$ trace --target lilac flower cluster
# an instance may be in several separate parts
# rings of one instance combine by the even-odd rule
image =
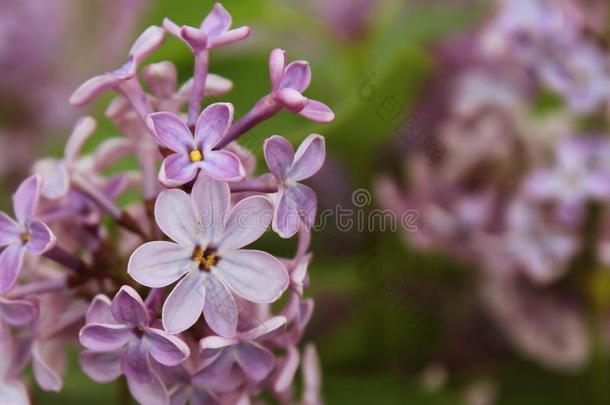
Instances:
[[[135,41],[123,66],[86,81],[73,94],[69,102],[81,107],[108,90],[116,93],[105,114],[124,135],[103,141],[91,154],[82,154],[83,146],[97,129],[93,117],[79,119],[60,159],[43,159],[34,165],[33,175],[22,182],[13,198],[13,215],[0,213],[0,403],[23,404],[30,403],[22,371],[31,363],[34,379],[43,390],[61,391],[66,364],[65,345],[79,341],[85,349],[80,356],[81,369],[97,382],[104,383],[125,377],[130,394],[141,404],[248,404],[265,391],[281,403],[319,404],[320,376],[314,347],[309,344],[302,355],[298,346],[313,310],[313,299],[303,297],[308,278],[310,232],[316,213],[316,193],[300,182],[318,172],[325,160],[325,141],[321,135],[309,135],[295,151],[290,141],[276,134],[264,142],[264,156],[271,173],[255,176],[255,156],[235,141],[256,125],[284,109],[321,124],[335,119],[330,107],[302,95],[311,81],[311,69],[305,60],[287,64],[285,51],[273,49],[269,62],[272,90],[235,124],[231,103],[213,103],[200,110],[205,95],[219,97],[233,88],[230,80],[208,73],[210,50],[244,39],[251,33],[247,26],[231,30],[232,16],[218,3],[199,27],[179,26],[166,18],[162,27],[151,26]],[[175,65],[167,61],[142,66],[146,58],[161,45],[167,32],[187,44],[195,56],[194,76],[179,87]],[[271,228],[280,238],[298,237],[296,254],[289,258],[279,258],[267,252],[247,248]],[[113,164],[132,155],[138,160],[138,170],[117,171]],[[142,199],[123,208],[117,201],[127,190],[136,191]],[[301,363],[304,381],[301,400],[292,383]],[[188,102],[188,113],[181,112]]]
[[[496,13],[483,29],[441,46],[436,53],[441,69],[429,86],[438,86],[414,114],[425,132],[443,144],[446,153],[432,164],[412,150],[406,166],[406,183],[403,187],[388,177],[378,179],[377,192],[382,204],[395,211],[417,210],[424,225],[415,232],[405,232],[404,236],[419,249],[441,248],[452,256],[480,268],[480,289],[485,308],[517,348],[545,366],[567,369],[582,367],[589,358],[593,342],[600,340],[610,341],[606,324],[610,314],[607,297],[600,286],[605,283],[609,261],[610,144],[608,106],[610,75],[610,53],[598,41],[588,6],[576,1],[501,1]],[[596,312],[601,336],[589,336],[587,309],[594,307]],[[552,105],[545,98],[554,93]]]

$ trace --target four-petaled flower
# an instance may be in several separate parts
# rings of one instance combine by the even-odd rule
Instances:
[[[264,156],[269,168],[278,181],[278,192],[276,196],[276,203],[273,222],[273,230],[285,239],[295,235],[302,223],[310,229],[315,219],[317,204],[316,194],[312,189],[298,182],[313,176],[322,166],[325,159],[325,142],[322,136],[313,134],[306,138],[295,152],[291,144],[287,139],[276,135],[267,139],[264,144]]]
[[[235,181],[243,179],[245,175],[245,170],[239,158],[233,153],[223,150],[214,150],[214,148],[227,131],[233,118],[233,106],[229,103],[216,103],[209,106],[201,112],[196,124],[194,137],[184,122],[177,115],[167,112],[152,113],[148,118],[149,123],[158,142],[163,146],[174,152],[164,160],[159,175],[161,182],[169,187],[179,186],[193,180],[197,175],[200,169],[207,175],[220,181]]]
[[[84,83],[74,92],[70,98],[71,105],[79,106],[87,104],[104,91],[114,88],[122,83],[134,78],[139,64],[151,54],[156,49],[162,44],[164,36],[164,32],[163,28],[156,26],[151,26],[144,31],[136,40],[130,50],[127,62],[119,68],[110,72],[96,76],[88,80]]]
[[[17,222],[3,212],[0,212],[0,247],[7,246],[0,254],[0,293],[9,290],[14,284],[22,267],[24,258],[26,252],[36,256],[42,255],[48,251],[55,245],[56,239],[51,230],[42,222],[34,218],[40,197],[42,182],[40,176],[34,175],[22,182],[13,198],[13,207]]]
[[[188,26],[184,26],[180,27],[169,19],[165,18],[163,22],[164,28],[171,34],[183,41],[196,53],[212,48],[216,48],[238,41],[247,37],[250,33],[250,28],[246,26],[230,30],[229,29],[232,23],[232,17],[228,12],[220,3],[216,3],[211,11],[203,21],[199,28]]]
[[[188,346],[178,338],[160,329],[153,326],[154,321],[138,293],[132,287],[123,286],[111,302],[105,295],[98,295],[91,304],[86,318],[87,324],[81,330],[79,336],[81,344],[89,350],[81,353],[81,365],[90,377],[99,382],[106,382],[116,379],[122,372],[128,379],[130,385],[147,384],[154,387],[162,384],[153,369],[153,360],[163,365],[174,366],[181,364],[190,354]]]
[[[204,355],[214,354],[213,360],[205,367],[193,376],[193,380],[201,384],[214,385],[226,380],[232,370],[234,363],[238,364],[245,374],[254,381],[260,381],[267,377],[274,367],[276,363],[275,355],[268,349],[262,346],[259,342],[269,339],[283,331],[287,321],[284,316],[276,316],[247,331],[238,333],[231,337],[209,336],[201,340],[200,347]]]
[[[326,105],[319,101],[308,99],[301,94],[309,87],[311,79],[311,70],[307,61],[296,61],[292,62],[286,66],[285,62],[286,54],[284,50],[280,49],[274,49],[271,53],[269,60],[269,65],[272,89],[271,95],[276,102],[289,111],[296,113],[312,121],[320,123],[328,123],[334,120],[335,116],[332,110]]]
[[[240,249],[256,240],[265,232],[271,221],[271,203],[265,196],[251,196],[240,201],[228,213],[231,195],[228,184],[200,175],[194,185],[191,196],[181,190],[166,190],[159,195],[155,208],[155,216],[158,226],[175,242],[157,241],[146,243],[133,253],[128,263],[128,273],[140,284],[155,288],[163,287],[181,279],[167,299],[163,308],[163,323],[166,330],[172,334],[186,330],[196,322],[202,312],[209,326],[219,335],[233,336],[237,327],[238,307],[231,291],[248,301],[259,303],[271,303],[278,299],[286,289],[289,283],[288,273],[280,261],[265,251]]]

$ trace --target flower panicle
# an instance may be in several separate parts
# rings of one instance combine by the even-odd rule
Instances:
[[[85,145],[97,129],[94,117],[84,117],[77,122],[62,157],[39,160],[33,167],[33,175],[22,182],[13,198],[13,214],[0,212],[0,350],[13,355],[0,358],[0,389],[12,404],[28,404],[28,394],[20,376],[27,364],[32,363],[35,381],[44,390],[62,390],[66,343],[78,339],[83,347],[79,362],[88,377],[101,384],[125,376],[130,394],[141,404],[186,403],[191,399],[217,405],[257,399],[264,389],[282,403],[298,403],[292,384],[302,357],[306,403],[319,403],[319,374],[312,345],[302,352],[298,346],[313,309],[313,300],[307,297],[310,234],[316,213],[316,192],[300,182],[314,175],[325,162],[325,141],[323,135],[309,135],[295,151],[290,141],[276,134],[262,144],[269,173],[255,176],[255,156],[235,141],[283,108],[320,124],[335,119],[329,107],[302,95],[312,78],[308,62],[298,61],[285,65],[283,50],[274,50],[270,56],[271,92],[234,123],[234,105],[217,101],[202,108],[206,96],[221,97],[234,88],[231,81],[208,71],[210,51],[248,38],[250,27],[231,28],[232,16],[218,2],[199,27],[181,26],[166,18],[161,25],[147,28],[135,41],[123,66],[87,80],[72,95],[69,103],[80,107],[90,103],[105,91],[116,94],[105,113],[122,134],[104,141],[89,153]],[[163,44],[167,33],[185,43],[195,56],[193,77],[180,85],[173,62],[165,61],[144,65],[147,58]],[[299,237],[298,249],[293,257],[283,258],[247,247],[269,231],[283,239]],[[137,160],[137,169],[119,170],[115,164],[124,158]],[[129,191],[139,197],[125,205]],[[287,295],[279,307],[274,303]]]

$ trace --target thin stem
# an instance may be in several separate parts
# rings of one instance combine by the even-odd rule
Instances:
[[[73,181],[74,186],[90,198],[97,205],[104,211],[111,215],[118,225],[146,240],[148,237],[134,218],[125,211],[121,210],[115,203],[94,186],[79,176],[74,176]]]
[[[118,90],[129,102],[137,114],[146,126],[146,119],[149,114],[153,112],[153,109],[148,98],[136,76],[127,80],[122,81],[119,85]]]
[[[189,127],[194,127],[198,118],[201,107],[201,103],[203,99],[205,91],[205,87],[208,73],[209,59],[209,53],[207,49],[200,52],[195,53],[195,59],[193,79],[193,86],[189,100],[188,113],[188,118],[187,123]]]
[[[56,246],[44,254],[44,257],[54,261],[59,264],[78,273],[86,272],[88,266],[81,259],[60,247],[56,245]]]
[[[116,220],[120,219],[122,212],[120,208],[111,200],[88,181],[79,175],[73,175],[72,182],[77,189],[86,195],[101,209],[109,214]]]
[[[148,115],[154,112],[151,104],[138,79],[135,77],[120,83],[118,90],[128,101],[146,128],[150,131],[147,122]],[[147,145],[144,140],[140,140],[137,150],[137,156],[139,164],[142,170],[142,185],[145,198],[149,198],[155,195],[156,179],[155,167],[156,153],[148,148],[156,148],[156,144]]]
[[[220,149],[239,138],[239,137],[258,124],[271,117],[281,110],[281,106],[275,101],[271,95],[267,95],[259,100],[252,109],[236,122],[230,129],[221,141],[217,145],[214,149]]]

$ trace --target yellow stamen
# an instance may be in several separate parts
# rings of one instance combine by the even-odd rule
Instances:
[[[28,233],[24,233],[21,237],[21,239],[24,244],[27,243],[31,240],[31,235]]]
[[[203,157],[202,153],[198,150],[194,150],[189,153],[190,160],[193,162],[197,162],[203,160]]]
[[[198,264],[200,269],[205,271],[209,271],[213,266],[217,264],[219,258],[215,254],[207,250],[204,251],[201,247],[197,246],[194,251],[192,256],[192,260]]]

